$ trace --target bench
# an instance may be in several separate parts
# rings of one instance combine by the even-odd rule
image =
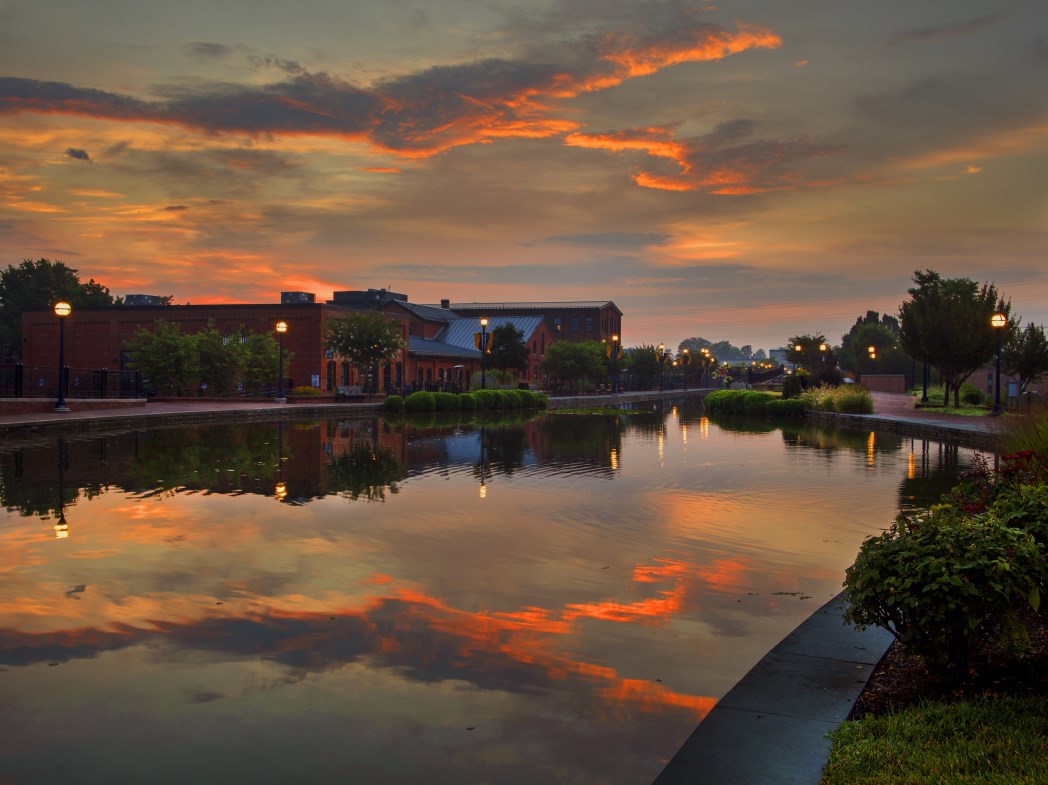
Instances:
[[[348,386],[338,386],[336,393],[336,401],[364,400],[369,398],[370,396],[364,393],[360,385],[350,385]]]

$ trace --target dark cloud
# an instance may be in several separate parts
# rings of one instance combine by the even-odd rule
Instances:
[[[886,47],[891,48],[909,44],[922,43],[942,39],[950,39],[968,36],[981,31],[1005,19],[1008,14],[999,13],[986,15],[970,21],[917,29],[903,32],[892,37],[886,41]]]
[[[297,75],[306,73],[305,69],[297,62],[273,57],[251,56],[247,59],[255,68],[264,69],[275,68],[291,75]]]
[[[75,148],[66,148],[65,155],[70,158],[87,162],[91,162],[90,156],[86,150]]]
[[[189,53],[193,56],[198,58],[215,59],[222,59],[231,53],[232,49],[228,46],[223,44],[207,42],[192,42],[187,47]]]
[[[177,212],[181,211],[185,211],[189,209],[187,205],[171,205],[163,208],[163,211]]]

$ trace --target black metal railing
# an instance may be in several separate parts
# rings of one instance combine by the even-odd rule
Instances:
[[[143,386],[140,372],[128,370],[82,369],[67,367],[63,369],[65,376],[65,398],[79,399],[136,398],[143,396]],[[59,388],[59,371],[57,367],[14,365],[0,365],[0,398],[58,398]]]

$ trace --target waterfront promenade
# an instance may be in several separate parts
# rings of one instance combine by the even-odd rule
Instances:
[[[655,780],[657,785],[818,785],[831,746],[827,735],[848,717],[855,702],[892,639],[889,633],[875,628],[861,633],[843,623],[839,596],[824,605],[768,653],[711,711]],[[236,402],[189,399],[94,410],[77,410],[75,401],[71,402],[72,411],[64,413],[50,411],[0,415],[0,431],[8,439],[68,433],[121,430],[234,419],[275,419],[281,417],[332,417],[379,413],[382,403],[277,403],[268,401]],[[875,393],[873,415],[816,415],[812,419],[841,427],[893,430],[931,439],[953,441],[978,447],[992,442],[1000,419],[963,417],[916,409],[910,396]],[[551,399],[551,408],[680,398],[682,390]],[[708,390],[692,390],[687,395],[704,395]]]

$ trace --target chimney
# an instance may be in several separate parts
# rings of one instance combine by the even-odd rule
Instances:
[[[443,299],[440,301],[440,305],[442,309],[450,309],[450,300],[448,299]]]

